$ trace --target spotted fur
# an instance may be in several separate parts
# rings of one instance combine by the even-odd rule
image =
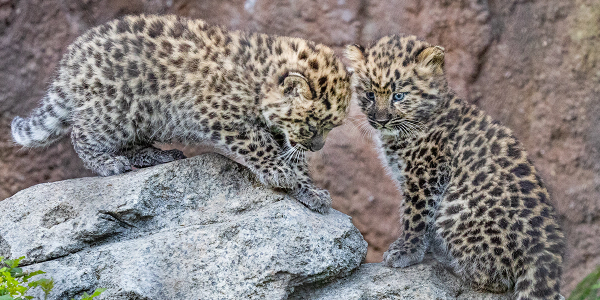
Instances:
[[[201,21],[170,16],[129,16],[89,30],[70,45],[59,66],[57,75],[37,109],[26,120],[16,116],[12,123],[13,141],[27,147],[46,146],[71,131],[74,148],[86,166],[104,177],[129,171],[134,167],[145,167],[184,158],[180,150],[163,151],[152,146],[156,143],[211,144],[225,153],[242,161],[268,186],[285,188],[311,209],[323,212],[330,206],[331,199],[327,191],[316,188],[309,177],[303,152],[307,150],[317,151],[323,146],[327,133],[345,118],[350,98],[350,78],[343,65],[330,48],[301,39],[231,31]]]
[[[508,128],[493,120],[479,109],[456,98],[448,88],[443,69],[444,48],[433,46],[412,36],[387,36],[367,49],[357,46],[348,46],[347,54],[355,71],[353,86],[356,97],[371,126],[379,130],[382,155],[399,184],[404,196],[401,212],[403,232],[384,255],[384,264],[393,267],[405,267],[421,262],[426,251],[432,251],[438,260],[451,268],[457,275],[477,289],[499,293],[514,291],[514,299],[522,300],[545,299],[561,299],[559,291],[564,240],[546,189],[522,146]]]

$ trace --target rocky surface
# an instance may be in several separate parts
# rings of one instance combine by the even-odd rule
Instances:
[[[117,176],[84,178],[37,185],[22,191],[0,203],[0,211],[12,213],[0,215],[0,257],[24,257],[25,271],[42,270],[56,282],[49,299],[70,299],[100,287],[107,289],[98,299],[134,300],[143,299],[440,299],[509,299],[501,295],[477,293],[467,288],[454,276],[428,256],[423,263],[404,269],[395,269],[376,264],[360,264],[366,256],[367,244],[348,216],[334,210],[324,215],[313,212],[285,194],[262,187],[244,167],[217,154],[208,154]],[[38,300],[44,298],[39,290],[32,293]]]
[[[67,140],[47,148],[21,151],[9,142],[9,123],[14,115],[24,115],[38,103],[65,47],[86,29],[125,14],[154,13],[173,13],[202,19],[231,28],[253,30],[308,38],[330,45],[339,51],[348,43],[367,43],[385,34],[404,32],[418,35],[447,49],[446,65],[452,86],[461,96],[477,104],[497,119],[512,128],[526,148],[548,186],[568,239],[568,253],[565,263],[563,292],[568,293],[578,281],[600,264],[600,171],[600,51],[600,3],[596,0],[533,0],[481,1],[477,0],[443,1],[332,0],[316,1],[230,0],[226,1],[158,0],[0,0],[0,133],[0,200],[37,183],[91,175],[83,167]],[[376,262],[399,233],[397,212],[400,196],[382,169],[370,142],[353,123],[344,126],[333,131],[323,151],[313,156],[311,161],[318,183],[332,192],[335,208],[350,215],[369,243],[368,261]],[[198,149],[187,147],[186,154],[198,153]]]
[[[422,263],[403,269],[396,269],[373,263],[364,264],[351,275],[323,286],[312,284],[299,288],[289,299],[306,300],[336,300],[340,299],[349,300],[375,299],[382,300],[420,300],[425,299],[448,300],[509,300],[511,295],[505,294],[480,293],[472,290],[440,265],[431,257],[426,256]]]
[[[26,270],[43,270],[56,281],[50,299],[69,299],[100,287],[107,288],[101,299],[284,299],[299,285],[328,281],[348,274],[365,259],[367,244],[348,216],[334,210],[325,215],[312,212],[293,198],[261,186],[245,168],[219,155],[209,154],[117,176],[86,178],[36,185],[0,202],[0,211],[11,213],[0,215],[0,257],[25,257]]]

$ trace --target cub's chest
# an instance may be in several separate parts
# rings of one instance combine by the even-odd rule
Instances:
[[[408,163],[419,165],[428,164],[432,162],[439,161],[441,155],[444,147],[429,138],[410,139],[402,140],[399,138],[389,138],[383,139],[382,144],[383,150],[388,159],[398,160],[402,160]]]
[[[436,190],[436,193],[441,191],[447,182],[450,174],[450,166],[447,158],[448,158],[443,141],[438,143],[436,137],[430,138],[425,137],[418,139],[401,141],[393,140],[386,140],[382,141],[382,147],[386,157],[389,167],[394,174],[397,180],[403,183],[407,180],[422,183],[423,187],[428,186]]]

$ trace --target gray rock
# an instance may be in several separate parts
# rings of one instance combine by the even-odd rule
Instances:
[[[244,167],[217,154],[207,154],[196,157],[112,177],[91,177],[38,185],[22,191],[0,204],[0,256],[16,258],[25,255],[25,270],[43,270],[56,281],[50,299],[70,299],[100,287],[108,288],[98,299],[132,300],[195,299],[358,299],[477,299],[502,300],[509,296],[476,293],[428,256],[423,263],[403,269],[391,269],[378,264],[364,264],[357,269],[366,256],[367,244],[346,215],[334,210],[325,215],[315,213],[284,193],[265,188]],[[40,290],[31,294],[42,300]]]
[[[364,264],[350,276],[335,281],[327,285],[319,284],[309,284],[296,290],[288,299],[319,300],[335,300],[339,299],[350,300],[367,300],[372,299],[383,300],[387,299],[404,300],[509,300],[510,296],[506,294],[502,295],[496,294],[475,292],[444,268],[431,257],[427,256],[422,263],[402,269],[389,268],[379,264]]]
[[[0,255],[7,257],[26,256],[26,270],[43,270],[56,281],[50,299],[69,299],[101,287],[108,289],[98,299],[285,299],[297,286],[328,281],[348,274],[359,265],[366,255],[367,244],[346,215],[334,210],[325,215],[314,213],[284,193],[271,190],[256,182],[245,168],[216,154],[209,154],[107,178],[92,177],[38,185],[22,191],[0,204]]]

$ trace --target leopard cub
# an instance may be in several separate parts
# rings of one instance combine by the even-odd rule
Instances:
[[[128,172],[134,167],[146,167],[185,158],[180,150],[164,151],[154,147],[154,143],[210,144],[224,154],[244,163],[265,185],[287,189],[301,202],[313,210],[325,212],[332,201],[327,191],[316,188],[309,177],[304,151],[322,149],[328,132],[345,118],[350,99],[350,78],[341,62],[330,48],[302,39],[226,30],[202,21],[171,16],[129,16],[89,30],[71,44],[60,63],[57,73],[39,107],[26,119],[16,117],[12,123],[12,135],[15,142],[27,147],[46,146],[70,132],[75,150],[86,166],[102,176],[106,176]]]
[[[564,244],[564,237],[559,227],[545,187],[521,145],[508,129],[474,106],[457,99],[449,88],[443,71],[444,48],[433,46],[412,36],[389,36],[381,39],[367,49],[356,45],[347,47],[347,55],[355,71],[352,82],[356,97],[370,125],[378,130],[382,156],[397,180],[404,197],[401,212],[403,232],[384,255],[384,262],[387,266],[403,268],[421,262],[426,252],[431,251],[435,257],[475,289],[500,293],[514,291],[513,299],[562,299],[559,290]]]

